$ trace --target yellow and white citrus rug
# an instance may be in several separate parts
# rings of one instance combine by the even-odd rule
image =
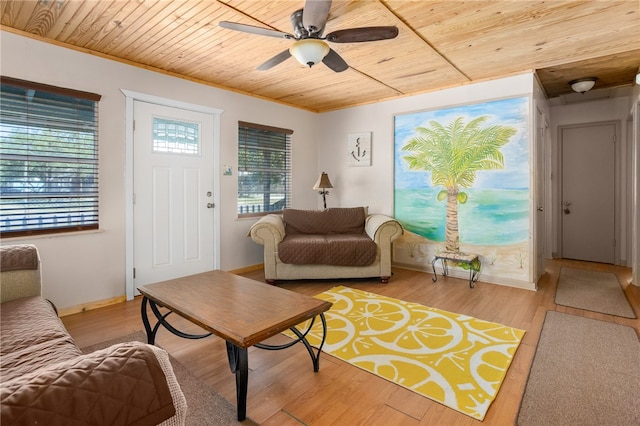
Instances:
[[[474,418],[482,420],[501,385],[525,331],[470,317],[345,287],[339,286],[314,297],[332,302],[333,306],[325,315],[327,322],[327,336],[323,351],[334,356]],[[317,320],[307,338],[310,343],[316,347],[321,343],[322,331],[321,322]],[[306,323],[300,325],[300,329],[306,330]]]

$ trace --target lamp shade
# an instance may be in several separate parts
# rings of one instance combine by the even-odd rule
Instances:
[[[324,41],[317,39],[302,39],[293,43],[289,50],[292,55],[302,64],[310,67],[322,61],[322,60],[329,52],[330,48]]]
[[[593,88],[597,79],[596,77],[587,77],[579,79],[570,81],[569,84],[574,91],[580,93],[584,93]]]
[[[333,187],[326,172],[322,172],[318,179],[313,188],[314,190],[318,190],[330,188],[334,188]]]

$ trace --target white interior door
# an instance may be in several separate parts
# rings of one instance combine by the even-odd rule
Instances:
[[[133,178],[133,223],[134,287],[151,283],[211,270],[214,266],[214,212],[213,208],[214,168],[213,115],[139,101],[134,101],[133,108],[134,125],[133,148],[134,165]]]
[[[566,128],[562,130],[562,257],[566,258],[614,264],[615,258],[615,124],[603,124],[580,127]]]
[[[547,130],[546,119],[543,113],[537,110],[537,122],[538,122],[535,146],[534,148],[535,154],[535,205],[536,209],[535,218],[535,232],[536,237],[535,245],[536,253],[535,282],[544,274],[545,268],[546,236],[546,214],[545,210],[546,190],[546,158],[545,151]]]

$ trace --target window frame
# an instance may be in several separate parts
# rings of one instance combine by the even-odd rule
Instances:
[[[0,123],[2,127],[2,156],[0,160],[4,177],[0,192],[1,209],[5,211],[0,220],[7,221],[10,215],[23,224],[14,230],[3,221],[0,228],[0,237],[7,238],[56,234],[99,229],[99,103],[101,95],[93,93],[27,81],[0,75],[0,82],[3,87],[1,99],[14,108],[2,108],[4,112],[0,111]],[[18,178],[15,162],[23,162],[24,173]],[[25,89],[25,101],[11,92],[17,89]],[[30,182],[36,182],[35,190],[28,190]],[[43,176],[42,165],[47,166],[47,174]],[[29,104],[37,97],[38,103]],[[67,221],[58,219],[66,215]],[[52,141],[60,145],[51,145]]]
[[[238,218],[260,217],[269,214],[278,214],[291,205],[291,174],[292,170],[291,157],[291,142],[293,130],[242,121],[238,121],[238,185],[236,214]],[[284,204],[275,209],[267,209],[266,206],[272,206],[276,204],[271,202],[273,192],[259,191],[250,191],[257,197],[261,194],[263,198],[262,203],[242,203],[242,200],[250,197],[241,195],[244,193],[242,179],[244,173],[267,174],[276,175],[268,181],[270,187],[274,180],[278,181],[277,174],[284,175],[279,184],[284,187]],[[245,155],[247,151],[281,154],[280,160],[284,162],[284,168],[274,168],[269,165],[259,161],[249,161],[249,156]],[[243,206],[254,206],[252,211],[243,212]],[[269,202],[264,201],[268,195]],[[282,149],[277,146],[283,144]],[[254,211],[257,206],[259,211]],[[276,139],[284,138],[280,141]]]

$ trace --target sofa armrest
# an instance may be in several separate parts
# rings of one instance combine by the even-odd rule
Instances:
[[[187,410],[188,410],[187,402],[173,369],[169,355],[165,350],[153,345],[147,345],[154,353],[165,375],[167,384],[169,388],[172,397],[175,410],[175,415],[160,423],[159,426],[184,426],[186,423]]]
[[[273,214],[269,214],[262,217],[250,227],[249,236],[257,243],[265,245],[270,244],[276,244],[283,240],[285,236],[285,229],[283,220],[280,215]]]
[[[398,221],[388,216],[381,214],[372,214],[367,216],[365,224],[365,231],[370,238],[379,245],[381,244],[388,244],[392,242],[403,234],[403,229]]]
[[[285,238],[285,228],[282,216],[274,214],[268,214],[260,219],[252,225],[249,234],[255,242],[264,246],[263,251],[265,278],[268,282],[275,279],[277,275],[276,270],[278,244]]]
[[[50,425],[83,424],[133,425],[139,426],[154,425],[175,417],[177,413],[175,397],[170,388],[165,371],[157,357],[157,349],[139,342],[127,342],[48,366],[0,384],[1,413],[0,420],[1,424],[46,424]],[[181,390],[177,397],[184,397]]]
[[[42,284],[39,253],[37,249],[34,245],[24,244],[19,245],[8,245],[0,247],[0,303],[6,302],[24,297],[39,296],[42,294]]]
[[[388,278],[391,276],[392,252],[392,242],[403,234],[403,229],[400,223],[396,220],[388,216],[380,214],[372,214],[367,217],[365,225],[365,231],[373,240],[378,245],[379,251],[379,263],[381,278],[381,282],[388,282]]]

